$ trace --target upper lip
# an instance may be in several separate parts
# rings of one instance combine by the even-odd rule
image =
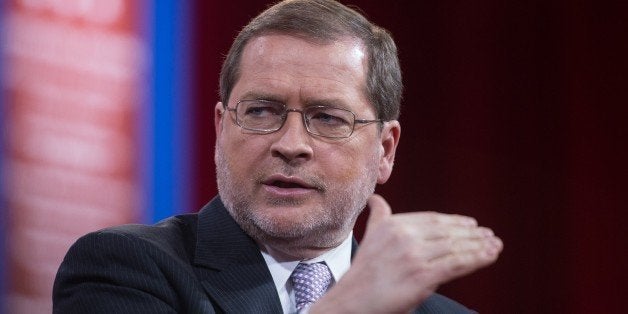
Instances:
[[[287,176],[280,174],[276,174],[270,176],[265,179],[262,183],[266,185],[271,185],[283,187],[290,187],[310,189],[319,189],[315,185],[311,184],[300,178],[292,176]]]

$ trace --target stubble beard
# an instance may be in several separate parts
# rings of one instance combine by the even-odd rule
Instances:
[[[263,168],[257,173],[251,174],[248,179],[236,178],[230,169],[228,161],[219,144],[216,144],[215,156],[218,191],[221,198],[229,213],[243,230],[257,242],[289,254],[297,256],[304,250],[318,250],[336,247],[344,240],[353,227],[358,216],[366,205],[368,197],[374,193],[377,177],[377,156],[373,156],[373,161],[369,163],[370,167],[361,171],[359,176],[348,186],[335,182],[328,182],[314,176],[310,177],[311,181],[317,183],[320,193],[324,193],[327,200],[326,204],[320,204],[321,208],[311,208],[307,213],[300,216],[298,220],[283,221],[262,212],[254,202],[252,192],[247,190],[245,186],[258,185],[266,173]],[[266,200],[267,204],[282,206],[300,206],[302,202],[297,199],[287,198]],[[282,172],[300,174],[297,168],[285,164],[280,167]]]

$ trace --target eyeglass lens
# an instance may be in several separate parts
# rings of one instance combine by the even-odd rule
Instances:
[[[314,106],[308,107],[302,110],[291,109],[287,109],[284,104],[270,101],[242,101],[237,104],[236,109],[236,119],[238,124],[246,129],[263,132],[273,132],[279,130],[283,125],[289,112],[301,112],[307,129],[312,134],[330,137],[349,137],[353,131],[355,117],[353,113],[347,110],[324,106]]]

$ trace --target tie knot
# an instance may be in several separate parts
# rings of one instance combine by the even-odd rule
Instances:
[[[293,272],[291,276],[293,287],[295,293],[296,305],[297,310],[301,310],[305,307],[310,305],[320,298],[324,294],[331,282],[332,277],[328,266],[324,263],[316,263],[308,264],[300,263]]]

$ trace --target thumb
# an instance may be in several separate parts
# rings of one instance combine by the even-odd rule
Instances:
[[[366,228],[365,232],[372,228],[379,223],[387,218],[392,215],[392,211],[389,205],[381,195],[374,194],[369,197],[368,201],[368,205],[370,209],[369,217],[366,224]]]

